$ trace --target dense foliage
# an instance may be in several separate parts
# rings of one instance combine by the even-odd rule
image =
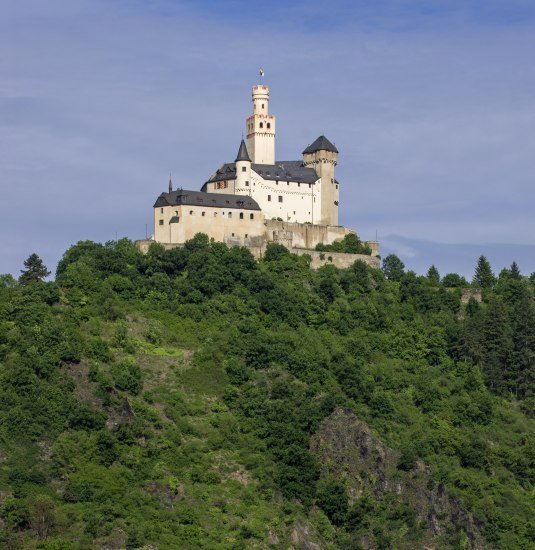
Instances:
[[[321,251],[327,251],[357,254],[371,255],[372,251],[370,247],[365,243],[363,243],[355,233],[346,234],[343,239],[327,245],[319,243],[316,246],[316,250]]]
[[[350,496],[346,479],[329,479],[310,447],[311,436],[337,407],[351,408],[390,447],[400,451],[399,473],[410,471],[418,459],[428,464],[434,478],[472,514],[490,548],[531,548],[535,543],[533,484],[535,477],[534,407],[535,337],[534,277],[523,277],[515,264],[495,278],[482,277],[483,301],[462,302],[462,288],[444,283],[435,267],[426,277],[407,272],[398,258],[385,258],[385,273],[358,262],[344,271],[329,265],[311,272],[306,257],[293,256],[282,246],[272,245],[258,264],[246,249],[211,242],[200,234],[184,247],[167,251],[155,244],[145,256],[127,239],[102,245],[84,241],[69,249],[58,265],[55,282],[18,283],[9,276],[0,277],[0,546],[6,548],[210,548],[287,547],[303,521],[323,547],[358,548],[364,535],[380,548],[417,548],[421,529],[410,510],[388,507],[373,494]],[[441,535],[442,547],[467,547],[466,537],[456,529]]]

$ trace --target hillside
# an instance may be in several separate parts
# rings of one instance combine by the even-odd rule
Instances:
[[[183,248],[166,251],[156,245],[144,256],[127,239],[101,245],[87,241],[70,248],[59,263],[54,283],[0,278],[0,547],[7,548],[77,549],[82,548],[296,548],[318,549],[399,548],[535,548],[535,422],[534,418],[535,340],[535,277],[527,278],[510,268],[483,286],[483,303],[461,303],[461,289],[446,286],[434,272],[421,278],[392,261],[383,272],[359,262],[345,271],[329,266],[311,272],[306,257],[293,256],[281,246],[271,245],[259,264],[246,249],[211,243],[200,234]]]

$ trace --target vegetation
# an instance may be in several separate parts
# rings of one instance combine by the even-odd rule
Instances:
[[[534,498],[535,460],[535,276],[524,277],[515,263],[488,285],[477,275],[484,301],[463,303],[461,289],[440,278],[436,268],[423,277],[407,270],[397,257],[384,258],[384,272],[358,262],[344,271],[328,265],[314,272],[309,269],[309,258],[292,255],[281,245],[272,245],[258,264],[247,249],[211,242],[199,234],[184,247],[167,251],[155,243],[145,256],[127,239],[101,245],[86,240],[69,249],[58,264],[55,281],[0,278],[0,548],[286,548],[316,541],[323,548],[420,548],[431,539],[436,548],[468,548],[475,543],[470,533],[476,529],[488,548],[532,548],[535,544]],[[437,533],[417,503],[442,498],[442,491],[455,506],[456,521]],[[357,425],[363,438],[374,438],[367,457],[356,456],[345,470],[336,458]],[[353,470],[360,459],[366,468]]]
[[[328,245],[326,245],[319,243],[315,246],[317,251],[328,252],[338,252],[356,254],[360,254],[371,255],[372,251],[370,247],[367,244],[363,243],[355,233],[349,233],[341,240]]]

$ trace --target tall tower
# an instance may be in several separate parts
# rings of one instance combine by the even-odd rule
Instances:
[[[253,114],[246,119],[247,149],[252,158],[252,162],[258,164],[268,164],[273,165],[275,162],[275,116],[269,114],[269,87],[262,85],[252,87]]]
[[[335,179],[334,172],[338,159],[338,149],[323,135],[319,137],[303,151],[303,165],[314,168],[318,177],[321,178],[320,189],[321,196],[320,203],[320,219],[314,222],[320,225],[338,225],[339,184]]]

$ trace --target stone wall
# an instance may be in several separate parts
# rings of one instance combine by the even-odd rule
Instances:
[[[265,227],[266,237],[268,241],[278,242],[279,236],[291,233],[292,237],[292,247],[308,249],[314,249],[317,244],[331,244],[336,241],[342,240],[346,235],[353,232],[352,230],[344,227],[338,226],[317,225],[287,222],[265,219]],[[287,245],[281,241],[281,244]]]
[[[291,252],[300,256],[307,254],[312,257],[311,266],[312,269],[316,269],[322,266],[331,264],[339,268],[344,269],[349,267],[359,260],[374,268],[380,268],[380,261],[378,257],[374,256],[359,254],[352,254],[336,252],[322,252],[311,250],[292,248]]]
[[[322,252],[301,248],[294,248],[290,247],[290,252],[299,256],[308,255],[311,257],[311,269],[317,269],[322,266],[331,264],[338,268],[344,269],[349,267],[359,259],[374,268],[380,268],[380,262],[379,257],[359,254],[352,254],[336,252]],[[225,241],[228,246],[244,246],[250,250],[257,261],[265,254],[266,242],[261,242],[256,239],[247,239],[244,244],[241,239],[226,239]],[[147,253],[149,248],[155,241],[151,240],[139,240],[135,242],[141,253]],[[167,250],[178,247],[183,247],[185,244],[173,243],[158,243]]]

